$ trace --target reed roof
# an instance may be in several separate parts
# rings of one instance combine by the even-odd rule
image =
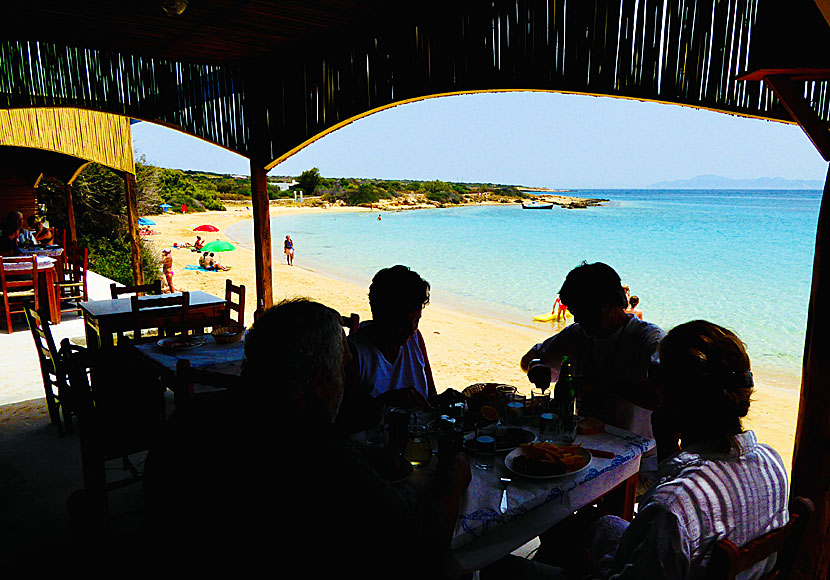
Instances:
[[[668,102],[788,122],[789,116],[765,83],[738,78],[744,73],[773,69],[803,72],[798,79],[813,110],[823,122],[830,121],[828,86],[830,28],[813,0],[514,0],[396,3],[367,0],[194,0],[177,18],[164,15],[158,2],[41,0],[22,4],[5,14],[0,27],[0,107],[74,106],[121,114],[176,127],[270,166],[322,134],[371,111],[408,100],[443,94],[512,89],[574,92]]]

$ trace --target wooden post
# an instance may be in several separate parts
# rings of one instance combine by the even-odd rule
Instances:
[[[132,264],[133,268],[133,283],[136,285],[144,284],[144,280],[141,261],[140,241],[138,231],[138,222],[137,199],[135,176],[131,173],[125,171],[124,178],[126,193],[127,214],[128,220],[128,231],[130,239]]]
[[[830,264],[823,264],[830,256],[830,168],[825,183],[818,224],[803,366],[802,382],[793,460],[791,496],[804,496],[815,502],[816,510],[805,537],[803,550],[797,561],[793,577],[803,579],[827,579],[830,568],[830,469],[830,354]]]
[[[244,106],[245,118],[250,137],[249,154],[251,173],[251,186],[254,233],[255,264],[257,299],[255,312],[260,314],[263,309],[273,306],[272,266],[269,198],[267,190],[267,172],[264,168],[271,160],[271,150],[269,140],[269,118],[263,86],[262,69],[252,65],[245,72],[247,81]]]
[[[271,239],[270,224],[270,212],[267,188],[267,171],[252,158],[250,166],[251,170],[251,184],[254,227],[255,265],[257,292],[257,310],[271,307],[273,303]]]
[[[77,243],[76,225],[75,223],[74,206],[71,184],[67,183],[64,187],[66,200],[66,208],[68,223],[69,235],[69,239],[72,244]]]

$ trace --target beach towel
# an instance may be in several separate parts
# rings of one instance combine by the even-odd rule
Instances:
[[[198,265],[188,265],[183,267],[183,269],[188,270],[193,270],[205,272],[217,272],[222,270],[217,270],[207,269]],[[229,265],[228,268],[230,268]]]

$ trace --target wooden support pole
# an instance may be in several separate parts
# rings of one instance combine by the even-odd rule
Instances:
[[[770,87],[790,114],[793,120],[797,122],[825,160],[830,162],[830,133],[826,125],[810,107],[803,95],[802,87],[786,76],[782,75],[770,75],[763,79]]]
[[[68,183],[64,185],[66,201],[66,209],[68,222],[69,236],[69,241],[73,244],[77,242],[77,237],[72,190],[72,185]]]
[[[244,106],[245,120],[250,137],[249,155],[251,172],[251,186],[254,233],[255,266],[257,297],[256,314],[273,305],[272,267],[272,256],[270,222],[270,209],[267,188],[267,171],[265,167],[271,160],[271,150],[269,140],[269,118],[263,86],[264,80],[262,69],[252,66],[245,71],[246,79],[246,89]]]
[[[257,292],[257,310],[271,307],[273,303],[272,268],[272,253],[270,223],[270,211],[267,187],[267,171],[254,160],[251,160],[251,176],[252,202],[254,226],[255,265]]]
[[[141,261],[141,255],[138,228],[137,194],[135,177],[132,173],[124,172],[124,178],[126,193],[126,199],[128,223],[128,231],[130,239],[132,265],[133,269],[133,283],[137,285],[143,284],[144,280]]]
[[[816,510],[804,539],[804,547],[792,577],[802,579],[830,579],[830,353],[830,268],[830,169],[828,169],[818,223],[803,365],[802,380],[793,461],[791,495],[809,497],[815,504]]]

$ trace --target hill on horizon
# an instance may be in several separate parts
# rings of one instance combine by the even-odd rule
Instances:
[[[825,183],[820,180],[798,179],[788,179],[780,177],[762,177],[750,179],[737,179],[708,174],[709,175],[700,175],[692,178],[658,182],[646,187],[649,189],[781,189],[808,190],[823,189]]]

